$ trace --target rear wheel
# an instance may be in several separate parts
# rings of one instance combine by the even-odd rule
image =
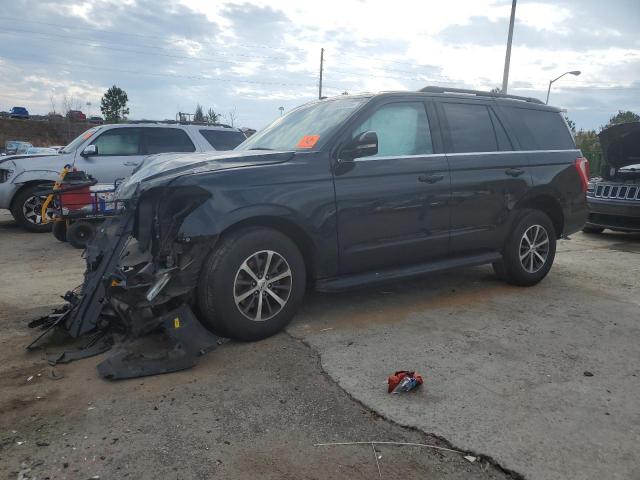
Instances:
[[[62,242],[66,242],[67,240],[66,235],[67,237],[67,226],[65,221],[56,221],[53,223],[52,230],[53,236],[58,240]]]
[[[85,221],[76,221],[78,222],[71,223],[67,229],[66,237],[69,243],[76,248],[80,249],[84,249],[89,241],[93,238],[95,231],[94,225],[92,223]]]
[[[547,215],[541,211],[528,209],[522,211],[514,229],[504,247],[503,260],[492,265],[498,277],[514,285],[527,286],[535,285],[547,275],[554,261],[556,248],[556,233],[553,224]]]
[[[210,255],[202,269],[198,286],[198,305],[204,322],[215,331],[238,340],[260,340],[281,331],[292,319],[304,296],[306,279],[305,265],[302,255],[296,245],[282,233],[268,228],[258,227],[240,230],[227,235]]]
[[[605,228],[592,226],[585,225],[582,229],[583,232],[589,234],[599,234],[603,232]]]
[[[11,212],[16,222],[24,228],[30,231],[39,233],[51,231],[52,227],[51,222],[47,223],[42,223],[42,206],[47,197],[35,194],[46,188],[46,185],[32,185],[21,190],[16,196],[13,201]],[[49,207],[46,213],[49,220],[52,220],[53,208]]]

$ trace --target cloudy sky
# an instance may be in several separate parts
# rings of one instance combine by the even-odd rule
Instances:
[[[347,92],[416,89],[428,84],[469,88],[490,89],[501,85],[511,0],[430,0],[406,1],[352,0],[295,1],[159,0],[0,0],[0,111],[21,104],[37,115],[49,112],[53,102],[60,111],[64,96],[96,115],[103,92],[114,83],[128,92],[131,118],[174,119],[177,111],[193,112],[197,103],[221,113],[237,111],[237,125],[261,128],[285,110],[316,98],[320,49],[325,48],[324,94],[329,96]],[[544,98],[549,80],[568,70],[582,70],[580,77],[566,76],[553,85],[550,102],[566,109],[579,128],[597,128],[619,109],[640,110],[640,0],[518,0],[509,86],[510,93]]]

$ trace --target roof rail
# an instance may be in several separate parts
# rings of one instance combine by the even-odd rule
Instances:
[[[157,124],[180,125],[187,125],[210,126],[228,128],[235,128],[229,125],[221,123],[195,122],[191,121],[162,120],[147,120],[144,119],[140,120],[127,120],[126,123],[131,124]]]
[[[420,92],[439,93],[454,93],[479,96],[483,97],[504,98],[513,99],[532,103],[543,104],[543,102],[536,98],[505,94],[499,93],[468,89],[453,88],[434,86],[428,86],[419,90]]]

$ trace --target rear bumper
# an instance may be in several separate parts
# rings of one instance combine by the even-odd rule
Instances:
[[[591,226],[628,231],[640,231],[640,202],[636,200],[618,200],[608,199],[604,200],[593,198],[588,198],[588,212],[587,224]]]

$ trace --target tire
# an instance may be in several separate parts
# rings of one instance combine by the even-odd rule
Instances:
[[[94,225],[92,223],[85,221],[77,221],[69,225],[66,232],[67,241],[74,247],[80,249],[84,249],[89,241],[93,238],[95,231]]]
[[[47,187],[45,185],[32,185],[21,190],[14,198],[12,204],[11,213],[18,224],[29,231],[39,233],[52,231],[52,222],[43,224],[41,218],[41,213],[38,208],[44,201],[46,197],[42,197],[34,195],[35,192]]]
[[[541,281],[548,273],[554,261],[556,249],[556,233],[552,222],[546,214],[537,210],[528,209],[522,211],[515,221],[515,226],[505,245],[503,253],[503,260],[493,264],[494,270],[499,278],[511,284],[522,286],[532,286]],[[533,245],[539,245],[534,251],[529,249],[533,239]]]
[[[585,225],[582,229],[583,232],[587,234],[599,234],[603,232],[605,228],[592,226]]]
[[[66,221],[54,221],[52,227],[52,232],[54,237],[61,242],[67,242],[67,228]]]
[[[234,232],[222,238],[219,244],[206,260],[200,274],[197,292],[198,306],[204,325],[220,334],[237,340],[248,341],[264,339],[280,331],[290,322],[301,303],[304,296],[306,280],[305,264],[301,253],[291,239],[276,230],[260,227],[253,227]],[[270,256],[271,260],[267,272],[261,271]],[[272,284],[268,280],[268,276],[281,278]]]

